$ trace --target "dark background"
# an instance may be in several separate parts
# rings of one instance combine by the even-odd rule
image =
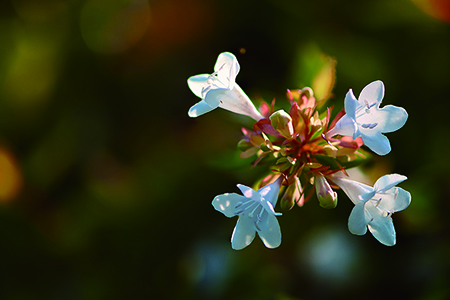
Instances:
[[[0,3],[0,299],[358,299],[449,299],[450,242],[449,225],[449,127],[450,7],[446,0],[295,1],[291,0],[238,1],[182,0],[145,1],[141,0],[13,0]],[[337,59],[335,96],[328,104],[341,108],[348,88],[358,92],[372,80],[382,79],[387,89],[383,103],[404,107],[410,115],[404,128],[388,135],[393,149],[386,157],[376,158],[366,166],[367,175],[397,173],[409,176],[401,186],[412,193],[412,205],[393,217],[397,232],[397,246],[383,247],[369,233],[361,238],[348,233],[347,220],[353,205],[341,192],[337,209],[324,211],[314,200],[279,217],[284,242],[275,250],[266,249],[258,238],[244,251],[231,250],[230,238],[236,219],[228,219],[213,209],[211,202],[215,195],[238,191],[234,184],[252,185],[263,173],[263,168],[250,170],[249,161],[241,161],[235,151],[242,125],[251,126],[251,119],[219,109],[193,120],[187,116],[188,108],[199,100],[187,87],[188,76],[212,72],[217,55],[225,50],[235,54],[242,68],[236,81],[255,102],[276,100],[283,106],[286,90],[308,86],[322,59],[327,56]]]

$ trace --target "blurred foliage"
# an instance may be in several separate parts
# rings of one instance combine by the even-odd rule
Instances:
[[[450,30],[448,0],[421,0],[319,1],[287,0],[245,1],[171,0],[9,0],[0,2],[0,299],[314,299],[393,298],[400,294],[406,299],[449,299],[450,260],[449,183],[446,136],[449,127],[445,114],[449,109]],[[405,107],[410,117],[403,130],[388,135],[394,151],[367,167],[367,174],[394,172],[410,177],[402,186],[414,196],[410,208],[394,216],[399,243],[391,248],[379,244],[372,236],[355,237],[345,228],[352,205],[341,193],[337,209],[326,211],[312,201],[279,217],[283,238],[282,246],[272,251],[256,241],[244,251],[232,251],[229,241],[235,222],[215,212],[210,203],[216,194],[237,192],[236,183],[248,184],[263,175],[258,167],[250,171],[250,161],[239,162],[232,154],[241,135],[240,126],[251,126],[251,120],[218,109],[195,120],[187,117],[188,108],[198,100],[187,88],[187,77],[212,71],[216,56],[225,50],[236,54],[242,68],[236,80],[257,104],[261,99],[283,105],[286,90],[316,85],[314,78],[326,78],[331,87],[330,66],[337,64],[335,88],[316,91],[338,110],[349,87],[357,93],[368,83],[381,78],[387,87],[384,103]],[[217,162],[227,160],[226,168]]]

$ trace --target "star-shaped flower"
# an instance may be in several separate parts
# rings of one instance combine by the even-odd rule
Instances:
[[[239,63],[234,55],[228,51],[220,54],[214,67],[214,73],[210,74],[202,74],[190,77],[188,80],[188,84],[192,92],[202,100],[190,108],[188,113],[190,117],[196,117],[208,112],[218,107],[240,114],[249,116],[258,121],[264,117],[260,114],[256,109],[251,101],[239,86],[235,83],[235,79],[240,69]]]
[[[277,248],[281,243],[281,231],[276,217],[282,214],[274,211],[277,200],[282,178],[256,191],[249,187],[239,184],[236,186],[240,189],[244,196],[234,193],[227,193],[216,196],[212,203],[215,209],[230,218],[236,216],[240,216],[233,232],[231,240],[233,249],[238,250],[245,248],[252,242],[256,231],[267,248]]]
[[[356,235],[363,235],[367,232],[367,228],[378,241],[385,245],[392,246],[396,244],[396,234],[392,219],[392,214],[408,207],[411,201],[411,197],[410,193],[403,189],[395,186],[408,178],[406,176],[395,174],[381,176],[376,182],[373,188],[367,185],[342,177],[334,176],[330,179],[343,190],[355,205],[350,215],[348,223],[349,231]]]
[[[382,134],[392,132],[401,128],[406,122],[408,115],[405,109],[391,105],[387,105],[382,108],[379,107],[384,96],[384,85],[382,81],[374,81],[366,86],[361,92],[358,99],[356,99],[351,88],[347,94],[344,103],[346,113],[327,134],[328,138],[336,135],[351,136],[354,138],[361,136],[363,141],[366,146],[379,155],[384,155],[390,152],[391,148],[388,138]]]

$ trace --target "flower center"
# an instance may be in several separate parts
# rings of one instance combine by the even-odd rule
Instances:
[[[366,100],[364,100],[365,105],[359,105],[359,106],[356,110],[355,114],[357,114],[361,112],[364,108],[364,111],[360,114],[355,117],[358,118],[366,114],[370,114],[370,109],[376,105],[376,102],[375,102],[371,104]]]
[[[366,100],[365,101],[364,99],[365,105],[360,105],[356,111],[355,114],[357,114],[360,113],[354,118],[357,119],[367,114],[369,114],[371,113],[370,109],[376,105],[376,102],[375,102],[371,104]],[[365,129],[371,129],[375,128],[378,124],[378,123],[362,123],[357,122],[358,125]]]
[[[269,209],[271,208],[265,206],[269,206],[268,202],[267,205],[263,205],[262,201],[268,201],[264,200],[261,201],[250,199],[248,201],[242,202],[238,202],[235,207],[235,215],[247,215],[250,219],[256,218],[253,222],[255,226],[256,230],[261,231],[260,226],[259,228],[259,223],[261,223],[264,212],[271,213],[269,214],[278,215]]]
[[[382,200],[382,198],[378,198],[380,199],[373,199],[369,200],[371,201],[376,204],[374,204],[375,208],[377,208],[380,213],[383,217],[387,217],[387,219],[391,218],[394,212],[393,210],[389,210],[385,208],[381,205],[380,204]],[[395,200],[395,195],[394,198]],[[371,222],[373,219],[372,217],[372,219]]]
[[[225,66],[225,62],[218,70],[209,75],[207,81],[206,81],[208,85],[204,87],[203,87],[201,92],[202,98],[205,98],[206,94],[213,88],[225,88],[228,86],[225,84],[219,79],[218,74],[223,68]]]

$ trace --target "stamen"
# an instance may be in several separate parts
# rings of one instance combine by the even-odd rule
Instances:
[[[260,227],[258,226],[257,222],[254,222],[254,224],[257,230],[260,231],[261,231]]]
[[[376,200],[377,202],[375,206],[377,208],[379,205],[382,199],[381,197],[379,200]]]
[[[217,72],[221,71],[226,64],[225,62],[223,65],[222,63],[222,66],[218,69],[219,70],[215,72],[217,75]]]
[[[218,71],[214,71],[216,72],[211,73],[208,78],[209,80],[214,77],[218,74]]]
[[[398,188],[395,189],[394,200],[397,198],[399,192]]]
[[[226,64],[223,64],[219,69],[219,70],[212,73],[208,76],[207,82],[209,86],[217,87],[221,87],[216,83],[218,82],[225,86],[227,85],[223,83],[223,82],[219,80],[218,76],[217,76],[218,74],[224,66]],[[229,81],[229,78],[226,79]]]
[[[256,206],[248,215],[250,218],[253,218],[253,214],[255,213],[256,209],[258,209],[260,205],[259,204],[257,205]]]
[[[394,212],[392,211],[388,211],[387,219],[389,220],[392,216]]]
[[[238,202],[234,209],[236,209],[241,208],[236,212],[235,213],[236,215],[240,215],[241,214],[246,210],[253,206],[256,203],[252,200],[249,200],[245,202]],[[248,206],[247,205],[250,203],[250,205]],[[245,207],[246,205],[247,207]]]
[[[370,112],[370,106],[367,100],[364,100],[364,101],[366,105],[366,109],[365,110],[366,114],[369,114]]]
[[[371,129],[375,128],[378,124],[379,123],[375,123],[369,124],[371,123],[367,123],[365,124],[361,124],[361,128],[362,127],[366,129]]]
[[[261,213],[257,215],[257,218],[258,222],[261,222],[261,216],[263,212],[262,210]]]

